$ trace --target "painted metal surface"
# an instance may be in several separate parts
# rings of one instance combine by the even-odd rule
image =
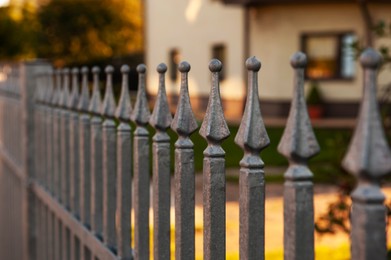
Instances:
[[[167,70],[167,66],[163,63],[158,65],[157,70],[159,74],[159,88],[154,108],[149,123],[155,128],[156,132],[153,138],[153,159],[152,163],[153,171],[153,215],[154,237],[154,259],[161,260],[166,259],[170,259],[170,210],[171,206],[170,201],[171,192],[170,184],[171,180],[170,169],[170,138],[166,131],[171,126],[172,118],[169,108],[165,88],[165,73]]]
[[[265,193],[264,164],[259,155],[261,151],[269,145],[270,141],[265,128],[261,113],[258,90],[258,72],[261,67],[261,63],[254,56],[246,60],[246,67],[248,71],[248,86],[246,104],[242,119],[235,141],[244,151],[244,155],[240,163],[239,185],[240,235],[239,241],[240,249],[240,259],[264,259],[265,229]]]
[[[314,219],[312,174],[307,165],[307,161],[318,153],[320,149],[311,125],[305,101],[304,92],[304,72],[307,61],[306,54],[297,51],[291,58],[291,65],[294,70],[293,91],[293,95],[290,112],[284,132],[277,150],[289,160],[289,167],[284,175],[285,179],[284,186],[284,259],[289,260],[293,259],[300,260],[309,259],[314,259]]]
[[[195,259],[195,240],[194,236],[195,220],[195,187],[194,164],[194,155],[193,144],[189,137],[193,133],[197,130],[198,126],[191,107],[189,95],[188,76],[191,67],[188,62],[181,62],[178,68],[181,74],[181,84],[177,109],[175,115],[171,124],[171,128],[179,135],[178,139],[175,143],[175,215],[176,219],[175,224],[175,259],[184,260],[190,260]]]
[[[361,54],[360,61],[364,71],[364,87],[362,100],[357,125],[347,153],[344,158],[342,164],[344,168],[354,175],[358,180],[358,184],[351,196],[352,200],[351,223],[351,255],[352,259],[365,260],[369,259],[374,260],[387,259],[386,228],[386,208],[384,204],[385,196],[381,191],[379,184],[382,179],[391,172],[391,155],[390,148],[386,140],[381,120],[376,96],[377,82],[377,71],[382,61],[379,53],[372,49],[368,48]]]
[[[209,64],[209,68],[212,73],[212,84],[206,113],[200,129],[200,134],[208,143],[208,147],[204,150],[203,173],[203,203],[204,209],[203,213],[204,221],[204,259],[211,260],[225,259],[225,244],[226,240],[225,225],[225,168],[225,153],[221,146],[222,141],[227,138],[230,134],[227,124],[225,120],[221,103],[219,84],[219,72],[223,69],[220,60],[214,59]]]
[[[150,150],[149,133],[146,127],[148,123],[150,115],[146,93],[145,80],[146,66],[142,64],[137,66],[137,71],[139,75],[139,81],[137,97],[133,112],[131,117],[132,121],[136,123],[136,128],[134,132],[133,149],[133,189],[134,187],[133,205],[135,217],[134,242],[135,242],[134,255],[135,259],[138,260],[149,259],[149,217],[150,193],[149,189],[150,183],[150,164],[149,166]]]
[[[117,205],[116,212],[117,220],[116,225],[117,245],[117,255],[122,260],[128,260],[132,259],[131,240],[131,233],[128,231],[131,230],[132,185],[132,178],[131,174],[132,170],[132,138],[130,122],[130,117],[132,110],[130,99],[128,81],[128,74],[130,70],[129,66],[125,65],[121,66],[122,79],[121,94],[118,106],[117,105],[116,116],[120,123],[117,129]]]

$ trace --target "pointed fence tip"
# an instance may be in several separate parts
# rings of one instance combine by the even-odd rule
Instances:
[[[246,60],[246,66],[247,70],[254,71],[254,72],[258,72],[260,70],[261,66],[261,62],[254,56],[251,57]]]
[[[187,73],[189,72],[191,68],[190,64],[186,61],[183,61],[179,64],[178,69],[181,73]]]
[[[366,68],[370,68],[375,69],[379,67],[381,65],[382,61],[382,56],[378,52],[371,48],[368,48],[364,50],[360,56],[360,60],[362,67]]]
[[[167,67],[165,63],[160,63],[157,67],[157,72],[161,74],[164,73],[166,73],[167,69]]]
[[[177,133],[182,136],[189,136],[197,130],[198,125],[191,107],[189,94],[188,89],[188,75],[187,75],[191,68],[190,63],[183,61],[179,64],[178,69],[181,73],[181,84],[178,103],[175,115],[171,123],[171,128]]]
[[[287,158],[297,161],[309,159],[319,153],[320,147],[317,140],[310,121],[304,96],[304,73],[295,73],[293,96],[289,114],[285,129],[278,146],[278,151]],[[296,52],[290,59],[293,69],[304,69],[307,63],[307,59],[305,54],[301,52]]]
[[[159,74],[159,88],[154,108],[149,122],[153,127],[161,130],[165,130],[170,127],[172,121],[172,117],[170,111],[166,94],[165,85],[165,72],[167,71],[167,67],[164,63],[160,63],[156,69]]]
[[[212,59],[209,64],[209,70],[212,72],[219,72],[221,71],[223,66],[221,62],[217,59]]]
[[[216,59],[212,59],[209,65],[209,68],[212,73],[212,84],[206,113],[199,132],[201,136],[202,136],[209,141],[218,143],[227,138],[230,134],[227,124],[225,120],[222,106],[221,101],[219,85],[219,79],[218,72],[220,72],[222,68],[222,63]]]
[[[136,124],[143,126],[147,124],[149,120],[150,114],[147,97],[146,90],[145,73],[146,75],[147,68],[145,64],[139,64],[136,69],[139,75],[138,89],[136,101],[131,117],[132,121],[136,122]]]
[[[116,112],[116,117],[121,120],[124,121],[128,121],[130,120],[131,112],[132,108],[131,107],[130,97],[128,89],[128,74],[130,71],[130,67],[126,64],[121,66],[122,80],[121,94],[118,106]]]
[[[93,113],[94,114],[100,114],[101,104],[101,98],[99,86],[99,77],[100,69],[98,66],[94,66],[92,69],[93,77],[93,91],[89,106],[89,112]]]
[[[306,55],[302,52],[297,52],[293,54],[290,60],[291,66],[296,69],[297,68],[305,68],[307,64],[307,59]]]
[[[244,150],[251,150],[254,152],[259,152],[270,144],[270,140],[267,133],[263,120],[261,113],[258,90],[257,72],[261,69],[261,62],[254,56],[246,59],[246,67],[248,71],[249,77],[247,95],[245,108],[242,119],[239,129],[235,138],[235,143],[239,146]]]
[[[145,64],[139,64],[136,69],[138,73],[144,74],[145,73],[146,73],[147,68]]]
[[[103,116],[111,118],[115,115],[116,106],[114,97],[113,92],[112,80],[112,76],[114,72],[114,68],[112,65],[108,65],[105,69],[106,77],[106,87],[103,104],[102,107],[102,112],[101,110],[102,116]]]
[[[89,70],[90,69],[86,66],[83,66],[81,69],[81,73],[84,74],[88,74]]]

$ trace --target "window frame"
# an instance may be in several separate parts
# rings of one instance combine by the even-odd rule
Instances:
[[[353,81],[356,76],[356,72],[354,76],[346,77],[342,76],[342,55],[343,41],[343,37],[347,35],[351,35],[358,36],[353,30],[347,30],[345,31],[326,31],[322,32],[318,31],[312,32],[304,32],[300,34],[300,47],[301,51],[307,55],[308,62],[310,58],[307,51],[307,44],[306,40],[311,37],[335,37],[338,41],[337,53],[335,55],[337,62],[337,69],[338,75],[332,77],[328,77],[318,78],[309,77],[307,73],[307,66],[305,72],[305,80],[328,81]]]

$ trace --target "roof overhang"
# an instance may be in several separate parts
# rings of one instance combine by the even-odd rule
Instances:
[[[354,3],[366,2],[369,3],[378,3],[391,4],[391,0],[221,0],[226,4],[233,4],[247,6],[260,6],[264,5],[285,4],[322,4],[320,3],[329,4],[336,4],[341,3],[339,4]]]

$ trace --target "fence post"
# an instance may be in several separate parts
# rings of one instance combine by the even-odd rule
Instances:
[[[117,254],[121,260],[132,260],[131,241],[131,215],[132,183],[131,179],[132,165],[132,146],[130,121],[131,109],[132,111],[130,100],[128,85],[128,75],[130,68],[126,65],[121,66],[122,78],[122,84],[121,95],[115,116],[119,119],[120,123],[117,129],[117,210],[116,217],[117,223],[116,225],[117,229],[117,243],[118,247]]]
[[[63,201],[62,201],[65,208],[70,209],[70,157],[69,124],[70,118],[70,114],[68,110],[68,103],[70,96],[70,71],[67,67],[62,70],[63,80],[63,90],[60,96],[59,104],[60,108],[61,125],[60,129],[61,129],[61,163],[61,181],[62,187],[61,189]],[[62,222],[62,255],[63,259],[69,259],[70,253],[70,236],[69,231],[66,226]]]
[[[45,119],[45,128],[47,129],[46,140],[46,158],[47,170],[46,174],[47,184],[47,190],[51,193],[53,193],[53,155],[53,133],[52,129],[53,123],[53,113],[51,105],[52,98],[54,94],[53,77],[53,69],[50,67],[47,72],[46,78],[48,87],[47,92],[45,99],[46,118]]]
[[[145,84],[145,80],[146,66],[142,64],[137,66],[137,70],[139,74],[139,83],[136,103],[132,115],[132,120],[137,124],[134,134],[134,173],[133,177],[134,185],[134,193],[133,202],[135,214],[135,229],[134,233],[135,245],[135,259],[149,259],[149,212],[150,186],[149,145],[149,133],[146,127],[148,123],[150,115],[146,93]]]
[[[37,259],[36,250],[36,227],[35,225],[37,216],[35,214],[36,201],[30,185],[35,178],[34,155],[34,147],[35,143],[34,136],[34,93],[36,86],[36,82],[33,80],[36,74],[47,69],[47,65],[44,63],[33,63],[26,63],[20,66],[18,81],[18,85],[14,86],[16,92],[18,90],[18,86],[20,86],[21,101],[22,106],[21,109],[21,124],[20,126],[22,134],[22,155],[21,162],[23,166],[25,180],[21,184],[21,189],[22,193],[19,195],[21,199],[21,210],[23,241],[21,241],[21,247],[23,259],[33,260]]]
[[[208,146],[204,151],[203,174],[203,189],[204,221],[204,259],[209,260],[225,259],[226,240],[225,235],[225,161],[225,153],[221,146],[221,142],[228,137],[230,133],[224,117],[220,96],[219,83],[219,73],[223,67],[219,60],[214,59],[209,63],[209,68],[212,73],[212,85],[207,109],[204,120],[199,131],[201,136],[208,141]]]
[[[103,232],[104,242],[112,251],[116,251],[116,229],[115,224],[116,202],[116,165],[117,161],[116,154],[116,125],[114,121],[116,106],[113,94],[112,79],[112,75],[115,69],[111,66],[107,66],[105,70],[106,74],[106,88],[101,113],[104,118],[102,126],[103,162]]]
[[[79,156],[80,158],[79,149],[79,127],[78,129],[79,121],[78,122],[79,117],[77,107],[79,100],[79,82],[78,84],[79,68],[72,68],[72,90],[68,101],[69,117],[69,133],[70,145],[69,143],[70,151],[70,206],[72,212],[76,218],[80,218],[79,195],[80,190],[79,185]]]
[[[55,93],[52,100],[53,108],[53,121],[54,157],[54,175],[55,185],[53,188],[56,196],[59,202],[63,201],[62,200],[61,191],[61,154],[61,111],[59,105],[60,98],[62,90],[61,82],[61,70],[57,68],[56,73],[56,88]],[[54,237],[55,235],[54,243],[54,247],[55,259],[61,259],[62,255],[62,237],[61,224],[55,216],[54,219]]]
[[[99,75],[100,69],[96,66],[92,68],[93,78],[93,91],[89,107],[89,111],[92,115],[90,120],[91,126],[90,130],[91,132],[90,138],[91,150],[91,210],[92,217],[91,222],[91,228],[95,234],[100,239],[102,239],[103,223],[102,215],[103,213],[103,198],[102,191],[103,187],[102,172],[102,156],[102,120],[100,115],[101,111],[101,97],[99,87]]]
[[[284,260],[297,260],[314,259],[314,224],[313,191],[312,174],[307,165],[307,161],[312,157],[318,153],[320,149],[311,125],[306,106],[304,94],[304,70],[307,63],[307,59],[304,53],[298,52],[291,57],[291,65],[294,70],[294,88],[290,111],[286,127],[277,150],[289,160],[289,167],[285,173],[284,194]]]
[[[80,218],[82,223],[89,229],[91,228],[91,166],[90,158],[91,156],[90,147],[91,149],[90,140],[90,116],[88,111],[90,99],[89,93],[88,80],[88,67],[82,67],[81,71],[82,73],[82,87],[78,105],[78,109],[80,113],[79,118],[79,129],[80,163],[80,168],[79,172],[80,176]]]
[[[361,54],[360,61],[364,71],[364,86],[363,97],[357,124],[356,128],[347,153],[344,158],[342,166],[358,178],[358,185],[351,195],[352,199],[351,224],[351,259],[360,260],[378,260],[387,258],[386,231],[386,208],[384,204],[385,195],[381,192],[379,184],[382,178],[391,172],[391,153],[384,134],[381,121],[378,107],[376,91],[377,85],[377,70],[381,63],[381,55],[372,49],[368,48]]]
[[[261,63],[254,56],[246,60],[246,67],[248,71],[248,86],[246,104],[242,119],[235,141],[244,151],[244,155],[240,163],[241,166],[239,178],[239,197],[240,219],[240,259],[264,259],[265,207],[265,193],[264,164],[259,155],[262,150],[269,145],[270,141],[265,128],[262,117],[260,107],[258,91],[258,72],[261,67]]]
[[[167,70],[167,66],[163,63],[158,65],[157,70],[159,74],[159,88],[153,112],[149,122],[157,130],[153,138],[153,188],[154,238],[154,259],[159,260],[170,259],[170,197],[171,193],[170,184],[171,180],[170,169],[170,138],[167,131],[172,121],[172,117],[168,105],[165,87],[165,73]]]
[[[192,111],[190,101],[188,89],[188,73],[190,70],[190,64],[186,62],[181,62],[178,68],[181,73],[181,84],[178,105],[171,127],[179,136],[178,140],[175,143],[175,259],[180,260],[191,260],[195,259],[195,211],[195,187],[194,164],[194,157],[193,144],[189,137],[198,127],[197,122]]]

